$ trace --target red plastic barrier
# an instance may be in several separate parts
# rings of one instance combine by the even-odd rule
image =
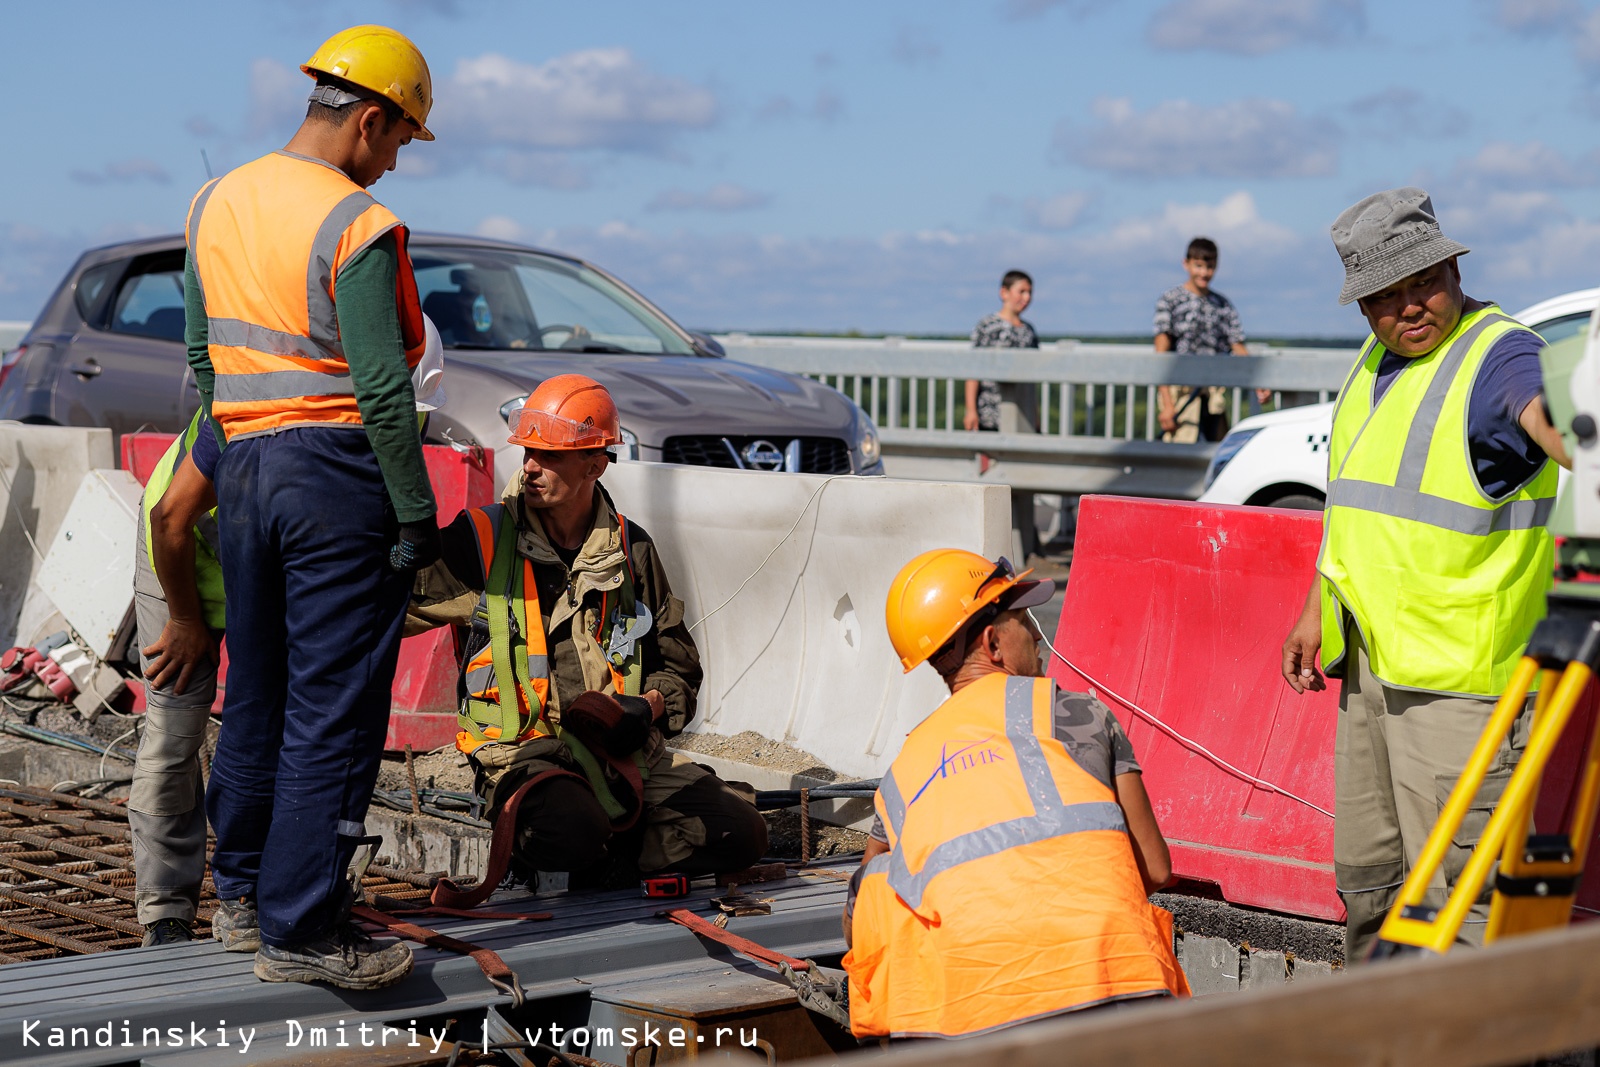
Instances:
[[[385,748],[398,749],[409,743],[419,752],[453,743],[456,731],[456,665],[452,634],[443,628],[403,640],[393,688],[393,701]],[[448,522],[466,508],[483,506],[494,501],[492,452],[460,453],[446,446],[425,445],[424,454],[442,522]],[[176,435],[152,433],[125,434],[121,440],[122,465],[143,485]],[[216,709],[220,710],[226,682],[226,648],[224,644]]]
[[[1333,818],[1298,801],[1252,783],[1154,726],[1110,694],[1135,703],[1173,730],[1249,775],[1268,781],[1328,811],[1333,811],[1333,743],[1337,711],[1337,682],[1326,691],[1298,696],[1281,679],[1279,648],[1305,601],[1321,533],[1320,515],[1276,510],[1096,496],[1081,499],[1075,552],[1055,646],[1092,680],[1053,658],[1051,675],[1067,689],[1095,689],[1130,734],[1178,876],[1216,883],[1229,901],[1323,919],[1343,918],[1332,870]]]

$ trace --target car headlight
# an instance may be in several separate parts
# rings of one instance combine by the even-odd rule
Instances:
[[[619,429],[621,443],[613,448],[613,453],[618,461],[633,461],[639,459],[639,445],[637,435],[623,426]]]
[[[863,467],[869,468],[876,465],[881,459],[881,444],[878,430],[873,420],[864,410],[857,406],[857,435],[856,448],[862,459]]]
[[[513,418],[524,405],[528,398],[528,394],[524,394],[507,401],[498,408],[499,412],[509,429]]]
[[[1222,440],[1209,464],[1204,484],[1204,489],[1209,489],[1225,467],[1260,430],[1256,428],[1232,431]]]

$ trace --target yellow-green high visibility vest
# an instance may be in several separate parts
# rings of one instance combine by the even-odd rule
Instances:
[[[1467,444],[1467,410],[1472,387],[1484,356],[1501,336],[1524,327],[1492,305],[1467,315],[1432,353],[1408,361],[1374,407],[1373,390],[1384,349],[1370,336],[1338,399],[1334,414],[1324,535],[1320,555],[1324,670],[1336,676],[1343,674],[1347,620],[1358,625],[1376,677],[1394,687],[1447,694],[1495,697],[1504,689],[1535,624],[1545,614],[1544,596],[1552,584],[1553,543],[1546,527],[1557,489],[1556,466],[1547,460],[1527,482],[1498,499],[1481,490]]]
[[[225,628],[225,599],[222,571],[216,551],[218,536],[214,508],[200,518],[195,527],[195,576],[205,624],[214,631]],[[142,500],[142,518],[145,528],[146,553],[153,571],[155,565],[151,539],[151,515],[155,504],[161,500],[182,461],[192,447],[198,433],[210,433],[214,430],[203,422],[203,409],[196,413],[186,431],[175,440],[156,465],[146,485]]]

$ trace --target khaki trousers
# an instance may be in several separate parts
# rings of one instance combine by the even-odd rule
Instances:
[[[146,926],[168,917],[194,924],[206,862],[205,786],[201,756],[217,686],[216,665],[204,663],[196,668],[182,694],[150,686],[146,693],[147,705],[127,807],[135,859],[137,920]],[[148,560],[142,519],[138,524],[134,589],[138,648],[149,646],[159,638],[169,618],[166,597]],[[141,669],[149,668],[149,660],[141,655]]]
[[[1364,963],[1383,921],[1398,897],[1399,888],[1414,864],[1494,708],[1494,700],[1443,696],[1394,688],[1375,679],[1359,632],[1352,626],[1348,639],[1348,666],[1340,700],[1335,749],[1336,809],[1334,852],[1336,883],[1348,912],[1345,949],[1347,965]],[[1475,846],[1525,746],[1531,713],[1525,708],[1502,747],[1428,892],[1427,905],[1440,908]],[[1458,944],[1482,945],[1492,876],[1459,935]]]

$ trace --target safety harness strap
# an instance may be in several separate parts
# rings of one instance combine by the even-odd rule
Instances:
[[[716,941],[730,949],[759,963],[776,969],[781,965],[786,965],[797,972],[809,969],[811,964],[807,961],[788,956],[724,929],[684,908],[678,908],[657,913],[662,917],[687,928],[693,933]]]
[[[501,809],[495,821],[490,851],[480,884],[465,891],[448,878],[440,878],[432,890],[430,902],[434,907],[458,909],[474,908],[488,898],[498,887],[508,871],[515,840],[517,812],[525,796],[533,786],[556,777],[568,777],[584,781],[581,776],[559,768],[553,768],[530,777],[518,787]]]
[[[519,978],[499,954],[494,951],[409,922],[403,919],[363,905],[356,905],[351,908],[351,916],[387,929],[409,940],[432,947],[464,955],[473,959],[490,983],[497,989],[511,997],[514,1006],[520,1007],[524,1001],[524,993]]]

